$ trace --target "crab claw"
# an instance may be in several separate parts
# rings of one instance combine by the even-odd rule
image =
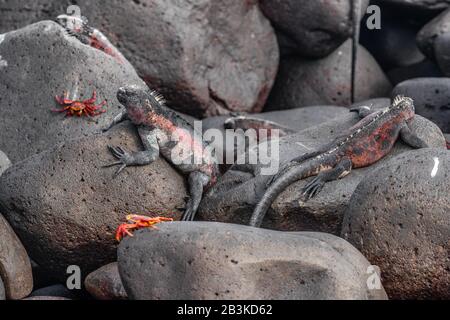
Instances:
[[[115,239],[120,242],[122,238],[126,236],[126,235],[131,236],[133,236],[133,234],[128,230],[133,229],[137,226],[134,224],[130,224],[124,223],[120,225],[119,226],[116,231]]]

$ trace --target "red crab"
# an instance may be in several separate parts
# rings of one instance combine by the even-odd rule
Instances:
[[[138,229],[145,228],[149,228],[158,229],[154,225],[162,222],[173,221],[173,218],[161,217],[153,217],[153,218],[145,216],[131,214],[126,216],[126,220],[132,223],[124,223],[120,225],[117,229],[115,239],[120,242],[122,238],[127,235],[129,236],[133,236],[131,231]]]
[[[105,110],[101,110],[102,106],[106,105],[106,100],[102,102],[98,105],[95,105],[95,100],[96,102],[97,96],[96,91],[94,90],[90,99],[82,100],[83,101],[72,100],[68,99],[68,95],[67,92],[64,92],[63,96],[55,96],[56,101],[64,108],[58,109],[53,109],[50,111],[57,112],[65,112],[67,116],[79,116],[77,117],[86,116],[90,117],[97,116],[107,111]]]
[[[448,150],[450,150],[450,141],[446,141],[446,145]]]

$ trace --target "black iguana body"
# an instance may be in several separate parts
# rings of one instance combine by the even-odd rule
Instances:
[[[92,47],[99,50],[112,57],[121,64],[126,60],[122,54],[108,39],[102,32],[88,25],[88,21],[86,17],[80,17],[68,15],[61,15],[56,18],[56,22],[58,22],[66,31],[70,36],[74,37],[84,44]]]

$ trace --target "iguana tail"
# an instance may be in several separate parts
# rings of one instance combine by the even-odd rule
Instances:
[[[327,167],[326,163],[329,163],[333,161],[332,157],[320,156],[322,157],[315,157],[292,168],[282,175],[272,183],[266,191],[254,210],[249,225],[256,227],[260,226],[266,213],[275,199],[290,185],[295,182],[318,174],[321,170],[323,168]],[[332,168],[335,165],[331,165]]]

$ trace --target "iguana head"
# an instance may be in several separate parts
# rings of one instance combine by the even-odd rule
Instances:
[[[88,36],[89,32],[88,22],[86,17],[81,17],[63,14],[57,17],[56,20],[67,32],[70,35],[76,37],[83,42],[84,38]]]
[[[401,95],[397,95],[394,99],[390,107],[389,108],[390,111],[397,115],[400,115],[406,119],[404,120],[410,120],[414,117],[415,111],[413,100],[412,98],[406,97]]]
[[[162,113],[161,109],[165,107],[165,100],[160,94],[153,90],[151,90],[134,85],[122,87],[117,91],[117,98],[121,104],[122,104],[126,107],[128,116],[135,124],[144,124],[149,115]]]

